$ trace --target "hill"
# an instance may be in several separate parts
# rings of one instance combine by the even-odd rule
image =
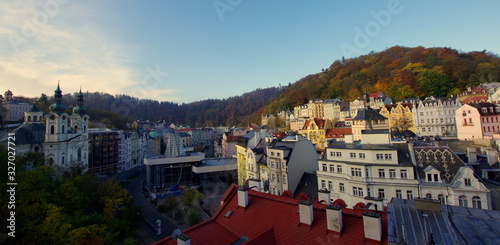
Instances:
[[[276,113],[285,109],[291,109],[295,106],[306,103],[310,99],[317,98],[322,99],[339,98],[348,101],[361,97],[363,93],[382,92],[397,101],[407,98],[434,96],[444,96],[455,95],[464,90],[469,86],[476,86],[482,83],[495,82],[499,80],[500,74],[500,58],[496,55],[485,51],[479,52],[462,52],[449,48],[430,48],[418,47],[412,48],[395,46],[381,52],[373,52],[356,58],[337,60],[327,69],[323,72],[306,76],[290,86],[264,109],[264,113]]]
[[[183,104],[179,104],[172,102],[161,102],[154,100],[144,99],[140,99],[126,95],[111,95],[107,93],[97,92],[90,92],[84,93],[85,106],[92,121],[97,122],[103,122],[110,126],[122,129],[126,128],[126,121],[130,122],[139,119],[154,121],[158,121],[163,120],[167,123],[173,123],[187,125],[194,127],[216,126],[223,125],[235,125],[246,126],[252,124],[260,124],[260,118],[256,116],[258,111],[262,111],[264,106],[268,104],[276,98],[282,91],[275,87],[270,88],[260,89],[238,96],[236,96],[225,99],[212,99]],[[48,113],[48,107],[52,102],[47,95],[42,94],[38,103],[38,107]],[[78,94],[76,93],[63,95],[63,100],[66,105],[76,105],[76,99]],[[33,98],[22,98],[26,101],[33,101]],[[68,108],[66,112],[70,113],[72,109]]]

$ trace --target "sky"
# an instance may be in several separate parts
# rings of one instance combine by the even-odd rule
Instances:
[[[0,4],[0,93],[10,90],[16,95],[38,97],[42,93],[52,95],[59,81],[63,94],[83,91],[130,95],[138,98],[186,103],[207,99],[220,99],[238,95],[258,89],[286,85],[330,66],[335,60],[360,56],[375,51],[382,51],[395,45],[410,47],[450,47],[464,52],[486,50],[500,55],[500,1],[428,0],[341,1],[337,0],[299,1],[229,0],[151,0],[147,1],[121,0],[32,0],[10,1],[2,0]]]

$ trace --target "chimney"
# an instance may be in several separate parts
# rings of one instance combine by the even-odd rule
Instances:
[[[249,187],[251,188],[255,187],[255,191],[256,190],[260,192],[262,192],[262,184],[260,179],[250,179],[248,180],[249,182]]]
[[[313,206],[311,202],[307,201],[299,201],[300,222],[301,223],[309,225],[312,225],[313,219],[314,221],[313,210]]]
[[[492,166],[498,163],[498,155],[494,149],[487,149],[486,151],[487,159],[489,166]]]
[[[326,207],[327,223],[327,229],[333,231],[341,233],[343,225],[342,218],[342,211],[340,206],[332,206],[330,205]]]
[[[245,208],[248,204],[248,190],[244,188],[239,188],[238,191],[238,206]]]
[[[184,234],[181,234],[177,236],[177,245],[190,245],[190,237]]]
[[[468,162],[470,163],[477,162],[477,158],[476,149],[475,147],[467,147],[467,152]]]
[[[330,195],[330,191],[326,190],[319,190],[318,193],[318,200],[319,202],[324,201],[326,205],[330,205],[331,204]]]
[[[382,227],[380,214],[372,212],[363,212],[363,216],[364,234],[365,238],[377,241],[381,241],[382,239]]]

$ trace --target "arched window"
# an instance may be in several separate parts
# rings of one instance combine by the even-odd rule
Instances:
[[[35,146],[33,150],[35,151],[33,152],[39,152],[40,151],[40,147],[39,146]]]
[[[445,198],[443,194],[439,194],[438,196],[438,200],[439,200],[441,204],[447,204],[445,202]]]
[[[78,129],[78,125],[75,125],[74,128],[76,132]]]
[[[65,127],[66,126],[62,125],[62,132],[64,135],[65,131]]]
[[[34,116],[33,119],[34,122],[37,122],[38,120],[37,116]]]
[[[27,118],[27,122],[31,122],[31,116],[28,116]]]
[[[481,198],[477,196],[474,196],[472,199],[473,208],[477,208],[482,209]]]
[[[52,125],[50,127],[50,134],[54,134],[55,132],[55,127],[56,126]]]
[[[459,197],[459,206],[464,207],[468,207],[468,201],[466,196],[462,195],[460,196]]]
[[[62,156],[61,164],[64,165],[65,163],[65,158],[66,157]]]
[[[426,195],[426,199],[432,199],[432,194],[431,193],[427,193]]]

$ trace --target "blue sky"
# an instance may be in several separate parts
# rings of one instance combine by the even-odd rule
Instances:
[[[14,95],[37,96],[44,93],[52,95],[58,80],[64,93],[76,92],[81,86],[83,91],[128,94],[136,97],[185,103],[212,98],[225,98],[242,94],[257,89],[292,83],[309,74],[316,73],[338,59],[354,57],[393,46],[451,47],[463,51],[486,50],[500,55],[500,14],[500,1],[436,1],[414,0],[354,1],[320,0],[314,1],[214,0],[141,1],[95,0],[84,1],[68,0],[27,1],[4,1],[0,3],[0,91],[12,90]]]

